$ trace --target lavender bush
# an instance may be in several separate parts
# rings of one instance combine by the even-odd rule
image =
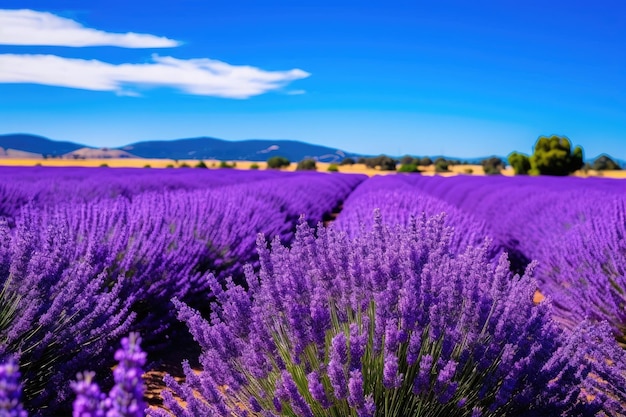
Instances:
[[[110,282],[102,271],[94,266],[98,255],[90,246],[78,259],[75,255],[76,245],[68,238],[69,232],[61,223],[51,222],[42,228],[42,218],[35,213],[25,212],[12,232],[4,220],[0,219],[0,356],[15,355],[19,361],[23,377],[25,406],[35,415],[48,415],[56,412],[70,396],[66,383],[87,361],[96,366],[104,365],[109,345],[128,330],[134,316],[130,309],[133,300],[121,299],[122,284]]]
[[[624,197],[626,185],[622,180],[567,178],[458,178],[423,178],[411,179],[419,192],[435,195],[486,221],[489,231],[496,241],[523,262],[533,258],[538,261],[536,275],[541,292],[553,299],[555,317],[561,325],[572,330],[585,319],[595,322],[607,321],[615,337],[622,346],[626,346],[626,280],[626,232],[625,228],[626,204]]]
[[[73,417],[141,417],[145,416],[146,405],[143,398],[145,387],[142,379],[143,367],[146,363],[146,355],[141,348],[141,339],[137,333],[133,333],[121,340],[122,347],[116,351],[115,358],[118,363],[113,372],[115,384],[107,396],[102,393],[98,384],[94,382],[94,372],[84,372],[78,375],[78,380],[70,384],[76,394],[76,398],[73,404]]]
[[[533,265],[523,276],[511,276],[505,255],[495,264],[490,263],[487,244],[457,253],[450,250],[452,231],[441,217],[413,219],[407,227],[388,227],[377,217],[372,230],[353,239],[332,229],[312,229],[302,222],[290,250],[275,240],[269,251],[262,237],[259,241],[261,268],[258,274],[247,268],[248,292],[230,282],[223,289],[214,278],[211,283],[216,298],[210,322],[179,301],[175,302],[180,316],[202,348],[202,371],[198,374],[184,363],[186,382],[180,384],[170,377],[164,379],[169,388],[162,394],[168,410],[151,410],[153,417],[210,415],[305,416],[509,416],[558,416],[625,415],[625,355],[610,336],[607,326],[580,325],[569,335],[563,333],[551,318],[549,301],[536,305],[531,301],[536,285],[531,275]]]

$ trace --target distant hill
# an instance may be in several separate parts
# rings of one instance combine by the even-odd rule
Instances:
[[[0,158],[19,159],[41,159],[42,155],[37,153],[33,153],[19,150],[11,149],[5,149],[0,146]]]
[[[125,151],[119,149],[101,148],[90,148],[84,147],[64,155],[65,158],[73,159],[71,158],[92,159],[131,158],[137,158],[137,156],[131,154]]]
[[[357,157],[358,155],[337,149],[291,140],[252,140],[230,141],[207,137],[185,139],[150,141],[139,142],[118,148],[143,158],[195,159],[239,160],[264,161],[273,156],[283,156],[292,161],[299,161],[306,158],[315,158],[320,161],[328,162],[339,161],[348,156]]]
[[[87,146],[67,141],[58,141],[39,136],[27,134],[6,134],[0,136],[0,147],[6,151],[13,150],[28,152],[33,154],[57,156],[61,156]]]

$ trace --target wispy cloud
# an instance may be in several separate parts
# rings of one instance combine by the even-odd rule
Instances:
[[[51,55],[30,55],[0,54],[0,83],[28,83],[100,91],[111,91],[121,95],[136,95],[136,87],[171,87],[189,94],[230,98],[244,99],[284,87],[289,82],[307,77],[311,74],[299,69],[293,69],[285,71],[267,71],[251,66],[237,66],[211,59],[197,59],[183,60],[170,57],[152,56],[153,62],[141,64],[123,64],[117,65],[95,60],[72,59]]]
[[[128,48],[156,48],[175,47],[179,45],[177,41],[148,34],[129,33],[111,33],[85,27],[76,21],[58,16],[51,13],[25,9],[21,10],[12,10],[0,9],[0,44],[9,45],[33,45],[78,47],[107,45]]]
[[[287,95],[299,95],[306,94],[306,91],[301,89],[299,90],[291,90],[286,92]]]

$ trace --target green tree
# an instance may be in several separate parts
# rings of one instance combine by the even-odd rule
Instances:
[[[572,152],[570,140],[567,137],[554,135],[549,137],[543,136],[539,137],[534,148],[533,155],[529,158],[531,167],[528,174],[535,175],[543,175],[566,176],[583,167],[583,149],[578,145]]]
[[[527,175],[531,167],[529,157],[523,153],[512,152],[508,157],[508,162],[513,168],[516,175]]]
[[[381,155],[377,157],[369,158],[365,159],[365,165],[369,168],[379,168],[384,171],[395,171],[396,167],[397,161],[390,157],[385,155]]]
[[[317,169],[316,162],[314,159],[308,158],[300,161],[297,165],[296,170],[301,171],[303,170],[308,171],[314,171]]]
[[[328,172],[339,172],[339,169],[337,164],[330,164],[327,169]]]
[[[201,160],[193,167],[198,168],[207,169],[208,167],[204,161]]]
[[[434,161],[435,167],[435,172],[448,172],[449,170],[449,165],[448,161],[443,158],[438,158]]]
[[[253,170],[257,170],[259,169],[259,165],[257,163],[253,163],[250,165],[250,169]]]
[[[501,170],[503,169],[505,165],[501,158],[495,157],[491,157],[482,161],[481,164],[486,175],[497,175],[501,174]]]
[[[621,167],[612,159],[607,155],[601,155],[595,160],[591,166],[591,169],[598,171],[609,170],[621,170]]]
[[[416,164],[408,163],[410,164],[402,164],[398,170],[398,172],[403,173],[418,173],[420,172]]]
[[[433,164],[433,162],[431,158],[427,156],[420,158],[419,165],[422,166],[428,166]]]
[[[340,163],[340,165],[351,165],[355,164],[355,160],[354,159],[350,157],[345,157]]]
[[[267,164],[268,168],[273,169],[280,169],[284,167],[289,167],[290,163],[289,159],[286,158],[281,156],[273,156],[267,160]]]

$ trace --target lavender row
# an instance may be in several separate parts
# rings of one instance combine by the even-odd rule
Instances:
[[[553,299],[556,314],[563,325],[571,329],[586,318],[599,322],[606,321],[611,325],[615,337],[626,346],[626,235],[626,183],[620,180],[571,178],[493,177],[481,178],[458,177],[454,178],[420,178],[412,179],[420,191],[444,200],[462,210],[473,214],[487,223],[491,235],[508,251],[525,260],[538,260],[537,279],[542,292]]]
[[[185,300],[205,298],[207,287],[206,273],[214,272],[220,280],[230,275],[240,280],[244,263],[256,263],[254,248],[257,233],[262,232],[288,243],[292,236],[297,216],[305,212],[311,221],[320,221],[323,213],[338,204],[362,178],[358,176],[291,175],[201,190],[137,194],[131,199],[121,197],[83,203],[61,203],[49,206],[25,205],[11,229],[5,221],[0,229],[0,283],[3,289],[0,326],[3,354],[18,354],[23,371],[26,405],[38,415],[50,415],[68,404],[69,387],[61,381],[68,381],[87,364],[95,371],[109,366],[106,358],[122,333],[138,329],[149,338],[155,338],[167,328],[170,298],[175,297]],[[310,190],[317,190],[316,199],[309,195]]]
[[[65,202],[81,203],[119,197],[129,198],[145,192],[160,192],[178,190],[188,191],[288,177],[299,176],[301,173],[283,173],[275,171],[249,171],[193,169],[157,170],[124,168],[104,169],[66,167],[62,168],[44,167],[0,167],[0,216],[13,218],[18,214],[21,207],[28,203],[39,207],[50,206]]]
[[[532,268],[523,276],[511,276],[505,254],[495,264],[490,261],[487,247],[467,248],[460,253],[450,247],[451,235],[441,217],[413,219],[407,227],[390,227],[378,216],[372,228],[353,239],[333,228],[312,230],[303,222],[290,249],[275,240],[269,250],[264,239],[259,240],[261,268],[258,274],[247,268],[248,291],[231,283],[225,290],[214,280],[212,284],[217,298],[210,322],[182,303],[176,302],[179,313],[202,348],[200,374],[184,362],[185,382],[165,377],[168,389],[162,394],[168,410],[152,409],[148,415],[155,417],[214,415],[314,416],[321,415],[366,417],[420,415],[474,416],[625,416],[625,352],[618,348],[605,326],[582,324],[569,334],[562,333],[551,317],[549,303],[533,304]]]
[[[339,230],[345,231],[353,238],[364,230],[370,229],[373,224],[373,211],[377,209],[386,223],[390,225],[408,225],[412,217],[431,216],[446,213],[445,221],[446,225],[456,230],[451,245],[453,249],[461,251],[469,245],[479,246],[490,235],[485,222],[469,213],[458,209],[452,205],[420,190],[413,182],[410,176],[399,175],[395,176],[374,177],[360,184],[345,202],[343,209],[333,226]]]

